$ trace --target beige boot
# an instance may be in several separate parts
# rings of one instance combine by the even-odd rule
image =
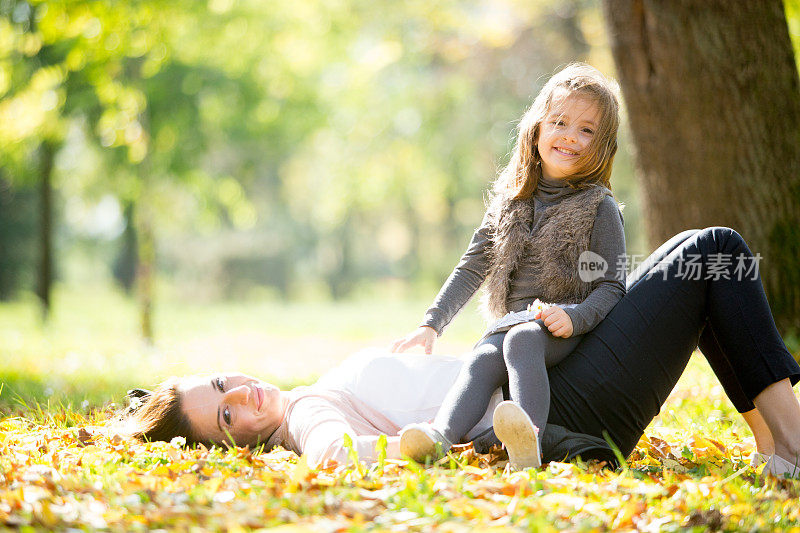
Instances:
[[[436,461],[445,455],[450,449],[452,445],[443,435],[430,424],[426,423],[419,424],[410,424],[404,427],[400,433],[400,453],[418,462],[423,463],[427,460]]]
[[[541,458],[538,441],[538,430],[524,410],[516,403],[512,401],[503,401],[494,409],[493,420],[494,430],[497,437],[504,445],[509,455],[509,465],[511,470],[520,470],[531,467],[537,468],[541,466]]]

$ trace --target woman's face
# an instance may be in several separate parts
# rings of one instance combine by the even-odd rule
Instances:
[[[178,391],[181,395],[182,408],[198,437],[218,443],[233,441],[237,446],[254,445],[259,442],[264,442],[280,426],[286,407],[286,397],[277,387],[242,374],[216,374],[205,376],[195,376],[183,378],[178,387]]]

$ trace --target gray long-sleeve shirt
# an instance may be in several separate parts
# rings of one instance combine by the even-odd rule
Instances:
[[[590,239],[589,249],[603,258],[608,266],[606,272],[600,277],[591,282],[591,292],[587,298],[576,306],[565,309],[573,324],[573,335],[581,335],[593,329],[625,294],[625,241],[622,215],[615,200],[608,195],[599,203]],[[422,325],[431,327],[440,335],[452,319],[470,299],[484,281],[489,267],[488,248],[491,244],[489,216],[485,216],[480,226],[475,232],[469,245],[458,264],[444,284],[432,305],[426,312]],[[576,192],[562,182],[542,178],[534,196],[534,216],[532,232],[537,231],[541,222],[542,214],[549,208]],[[524,265],[513,275],[508,301],[510,311],[522,311],[541,294],[541,288],[535,285],[531,272]]]

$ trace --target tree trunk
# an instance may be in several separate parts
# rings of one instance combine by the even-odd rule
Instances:
[[[144,341],[151,346],[154,342],[153,313],[155,267],[156,253],[155,236],[153,228],[153,219],[150,204],[146,201],[140,203],[135,215],[138,237],[138,262],[136,266],[136,274],[137,288],[140,310],[140,320],[141,334]]]
[[[604,0],[604,12],[638,156],[639,172],[651,246],[655,246],[682,229],[719,225],[731,226],[743,235],[754,253],[761,254],[760,272],[777,324],[785,335],[800,328],[800,223],[800,84],[781,0],[731,2],[720,0]]]
[[[46,140],[42,142],[39,152],[40,158],[40,180],[39,195],[40,199],[39,212],[40,216],[39,233],[39,265],[36,292],[41,304],[42,318],[47,321],[51,308],[51,293],[53,273],[53,244],[52,240],[53,229],[52,172],[56,150],[55,143]]]
[[[339,245],[339,254],[337,264],[333,271],[328,278],[328,282],[331,295],[334,300],[342,300],[352,292],[354,277],[353,238],[354,226],[353,221],[354,215],[350,213],[337,231],[338,234],[336,240]]]
[[[126,293],[131,294],[135,284],[136,274],[138,263],[138,240],[135,223],[135,201],[125,201],[124,213],[125,227],[120,240],[120,248],[113,266],[113,275],[118,284],[124,289]]]
[[[141,184],[141,190],[133,217],[136,222],[135,229],[138,239],[138,262],[136,266],[136,280],[140,309],[140,322],[142,338],[149,346],[154,344],[153,308],[154,304],[156,265],[156,239],[154,225],[154,203],[152,197],[151,184],[153,170],[152,166],[151,153],[148,146],[148,153],[138,165],[137,170]],[[139,114],[139,121],[146,135],[150,138],[150,110],[147,108]],[[138,67],[132,76],[139,80]]]

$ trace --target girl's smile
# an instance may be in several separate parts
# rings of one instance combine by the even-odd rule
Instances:
[[[565,156],[577,156],[578,152],[566,148],[554,147],[554,150],[559,153]]]
[[[598,105],[592,100],[579,95],[569,96],[563,89],[554,94],[553,100],[560,103],[554,105],[541,124],[537,146],[541,159],[543,176],[552,179],[562,179],[573,175],[576,171],[575,164],[591,143],[601,115]]]

